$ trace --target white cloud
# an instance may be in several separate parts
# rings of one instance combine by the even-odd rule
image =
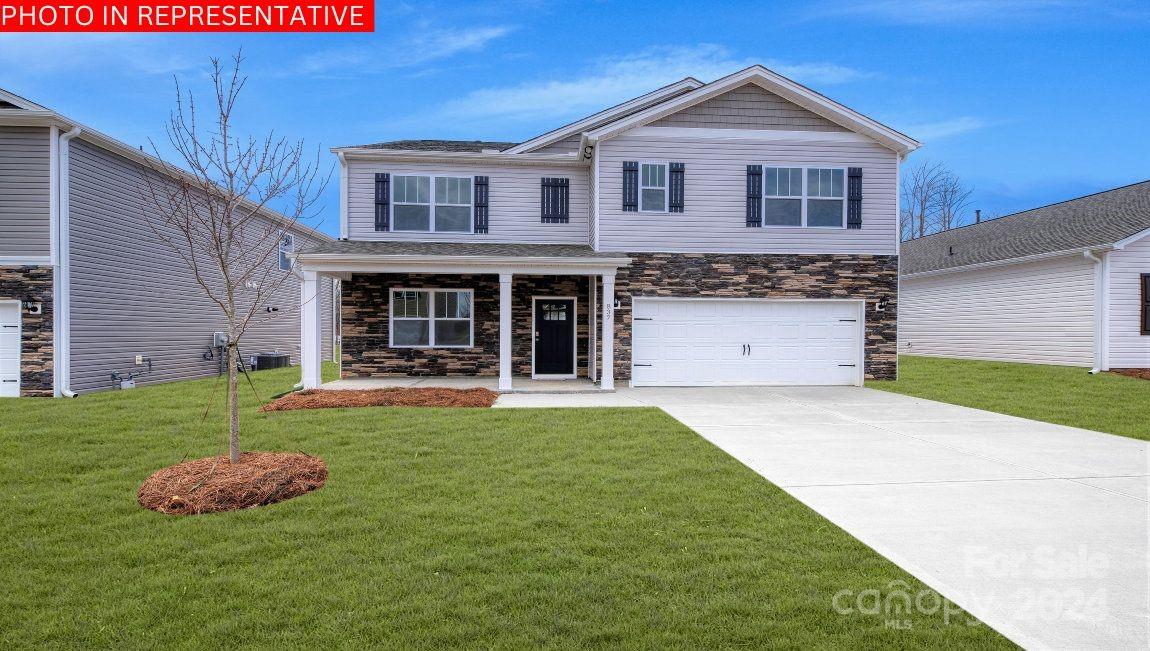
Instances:
[[[909,135],[923,142],[928,142],[980,129],[986,126],[985,122],[977,118],[968,116],[963,116],[948,120],[907,126],[903,131]]]
[[[5,68],[26,73],[44,73],[101,68],[128,69],[138,73],[167,75],[192,68],[197,63],[185,54],[165,45],[162,36],[145,34],[49,34],[0,34],[0,63]]]
[[[708,82],[759,62],[785,76],[810,84],[837,84],[873,77],[868,73],[831,63],[794,63],[755,60],[735,57],[725,47],[705,44],[699,46],[651,48],[634,54],[600,60],[585,74],[564,78],[527,82],[517,85],[479,89],[441,106],[438,112],[443,117],[468,120],[501,119],[509,122],[545,118],[555,120],[592,113],[689,76]]]
[[[994,21],[1033,22],[1052,18],[1067,10],[1078,9],[1088,5],[1084,0],[917,0],[910,2],[903,0],[865,0],[852,3],[831,3],[815,11],[821,15],[859,15],[872,17],[889,22],[908,24],[946,24]]]
[[[466,28],[433,28],[423,27],[404,39],[385,41],[381,40],[367,45],[349,46],[316,52],[303,58],[299,65],[291,67],[291,74],[360,74],[421,65],[448,58],[460,53],[481,50],[491,42],[512,33],[513,28],[508,26],[481,26]]]

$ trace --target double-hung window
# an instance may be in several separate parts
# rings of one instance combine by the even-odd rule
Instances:
[[[391,293],[390,322],[390,346],[396,348],[463,348],[472,346],[472,302],[473,294],[471,290],[405,289],[393,289]]]
[[[392,177],[392,231],[442,232],[470,232],[472,227],[473,182],[471,177],[429,176],[409,176],[397,175]]]
[[[667,163],[642,163],[640,167],[640,204],[639,208],[641,212],[667,212]]]
[[[845,188],[845,168],[763,167],[763,227],[801,227],[844,228],[846,215]]]

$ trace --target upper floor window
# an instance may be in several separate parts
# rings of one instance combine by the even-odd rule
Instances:
[[[288,271],[292,270],[292,262],[288,255],[294,252],[294,235],[285,233],[281,237],[279,248],[279,266],[281,270]]]
[[[471,177],[427,176],[392,176],[392,231],[450,232],[470,232],[472,225],[473,192]]]
[[[763,167],[763,227],[821,227],[844,228],[846,215],[845,188],[845,168]]]
[[[667,163],[642,163],[640,167],[640,212],[667,212]]]

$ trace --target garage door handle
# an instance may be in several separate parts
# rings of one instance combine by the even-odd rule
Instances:
[[[637,363],[633,365],[637,367],[650,367],[653,365],[651,364],[645,364]]]
[[[17,328],[17,326],[15,325],[4,325],[1,327],[6,328]]]
[[[18,381],[14,379],[6,379],[2,381],[5,383],[15,383]]]
[[[839,319],[840,322],[857,322],[857,319]]]
[[[856,364],[840,364],[837,366],[842,367],[856,367]]]
[[[654,318],[644,317],[633,317],[632,321],[652,321],[653,319]]]

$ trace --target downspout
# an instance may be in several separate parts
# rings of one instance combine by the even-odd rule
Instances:
[[[59,394],[66,397],[76,397],[77,394],[70,389],[70,373],[71,369],[70,348],[71,339],[70,282],[70,187],[69,142],[83,131],[79,127],[75,127],[60,137],[57,149],[58,235],[57,267],[59,280],[56,292],[57,303],[54,307],[58,328],[55,332],[56,357],[59,373],[57,384]]]
[[[1084,250],[1083,255],[1094,262],[1095,279],[1094,300],[1094,346],[1095,350],[1093,367],[1089,372],[1093,375],[1108,370],[1109,308],[1109,259],[1106,251],[1095,252],[1090,250]]]
[[[59,258],[59,240],[60,234],[59,211],[59,192],[58,188],[59,176],[59,153],[58,149],[60,132],[58,126],[52,125],[49,130],[49,205],[50,227],[50,259],[53,277],[52,288],[52,330],[54,340],[62,330],[62,311],[56,307],[61,303],[61,278]],[[62,359],[58,353],[54,353],[52,363],[53,397],[61,397]]]
[[[340,192],[339,205],[340,233],[339,238],[342,240],[347,240],[349,236],[349,217],[348,213],[349,193],[349,189],[348,168],[346,158],[343,152],[336,153],[340,168]]]

